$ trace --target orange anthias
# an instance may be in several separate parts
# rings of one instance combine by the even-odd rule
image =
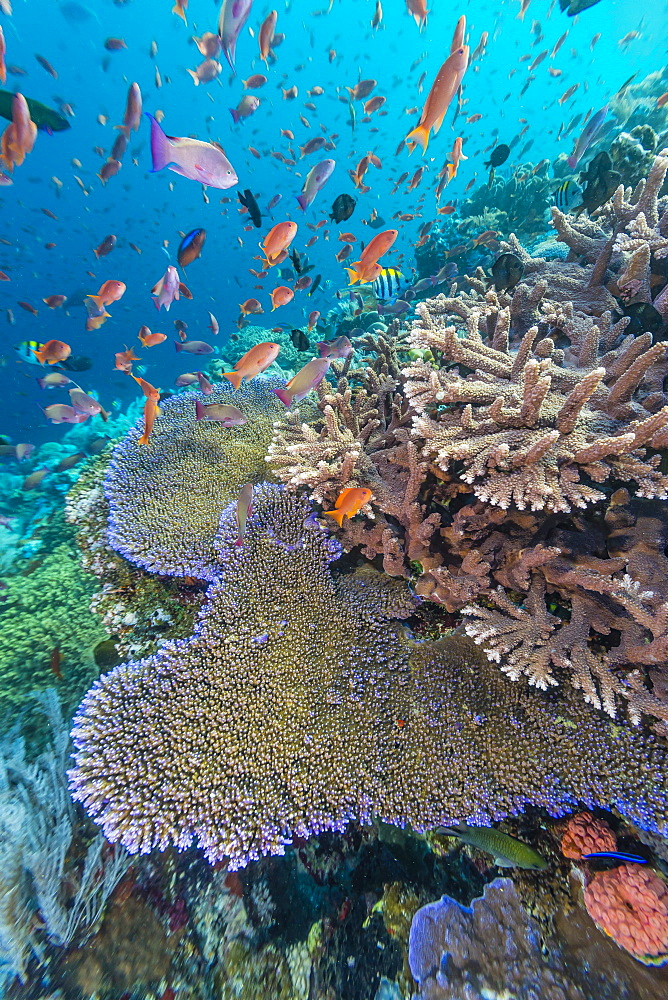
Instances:
[[[430,134],[432,130],[437,134],[442,124],[452,99],[458,90],[468,65],[469,49],[468,45],[462,45],[451,53],[443,64],[432,86],[424,106],[418,126],[408,133],[406,141],[412,145],[411,152],[415,144],[420,144],[424,153],[427,148]]]
[[[273,266],[284,260],[287,253],[287,249],[297,233],[297,224],[291,221],[276,224],[269,232],[260,248],[264,251],[265,257],[263,261],[263,269]]]
[[[272,342],[263,342],[250,348],[234,366],[235,372],[221,373],[221,377],[227,378],[232,384],[235,389],[239,388],[243,379],[250,380],[256,375],[266,370],[278,356],[280,349],[280,345]]]
[[[332,517],[341,528],[344,517],[350,518],[357,514],[361,508],[371,500],[372,496],[372,491],[367,488],[347,488],[340,493],[335,504],[335,510],[331,511],[325,511],[324,513]]]
[[[245,302],[240,304],[239,307],[242,315],[257,314],[264,313],[260,302],[255,298],[248,298]]]
[[[138,444],[143,445],[148,445],[156,416],[160,415],[160,411],[156,401],[152,397],[147,397],[144,407],[144,429],[143,433],[138,440]]]
[[[294,291],[290,288],[286,286],[279,286],[271,291],[272,311],[273,311],[279,307],[288,303],[294,298]]]
[[[351,263],[350,267],[346,269],[349,275],[351,285],[357,282],[369,282],[374,280],[380,273],[382,269],[378,262],[379,258],[389,250],[398,236],[398,230],[386,230],[374,237],[363,251],[360,260]]]
[[[58,340],[49,340],[38,350],[31,349],[41,364],[55,364],[68,358],[71,353],[71,347],[67,344]]]
[[[96,295],[89,295],[86,297],[91,299],[101,307],[103,307],[116,301],[120,300],[126,290],[126,286],[124,282],[112,279],[104,282],[101,286]]]

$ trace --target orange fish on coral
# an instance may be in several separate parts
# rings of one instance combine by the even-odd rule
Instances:
[[[132,378],[135,380],[141,389],[145,397],[157,403],[159,401],[160,391],[142,378],[135,376],[130,373]]]
[[[266,370],[276,359],[280,350],[280,345],[272,342],[263,342],[250,348],[234,366],[235,371],[221,373],[221,377],[227,378],[232,384],[235,389],[239,388],[243,379],[249,380]]]
[[[340,527],[342,527],[344,516],[350,518],[357,514],[361,508],[371,500],[372,496],[372,491],[367,488],[347,488],[340,493],[335,503],[335,510],[331,511],[325,511],[324,513],[332,517]]]
[[[143,445],[148,445],[156,417],[161,413],[156,401],[152,397],[147,397],[144,407],[144,431],[138,440],[138,444]]]

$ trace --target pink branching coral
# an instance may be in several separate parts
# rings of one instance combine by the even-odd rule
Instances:
[[[647,455],[647,446],[661,447],[663,430],[668,424],[668,409],[630,421],[618,418],[619,406],[630,401],[648,367],[666,350],[663,344],[628,362],[623,371],[595,363],[581,369],[564,367],[553,360],[554,342],[547,337],[537,342],[538,326],[530,327],[515,351],[502,342],[492,347],[482,339],[478,327],[483,310],[468,317],[466,336],[459,336],[455,327],[447,325],[446,302],[438,298],[419,305],[411,341],[414,349],[428,348],[442,360],[439,368],[418,360],[404,370],[406,395],[415,414],[411,436],[420,443],[423,455],[445,474],[462,462],[461,479],[471,484],[479,499],[504,508],[565,511],[603,499],[605,494],[582,481],[583,475],[598,484],[612,478],[636,482],[638,496],[668,498],[668,479],[658,471],[659,457]]]
[[[622,948],[646,965],[661,965],[668,962],[668,884],[653,871],[640,866],[626,864],[606,872],[597,873],[583,891],[587,911],[598,927],[614,940]]]
[[[584,854],[599,852],[607,852],[616,850],[617,843],[615,834],[604,820],[595,819],[589,811],[582,811],[570,817],[568,823],[561,840],[561,850],[564,857],[576,860],[581,860]]]

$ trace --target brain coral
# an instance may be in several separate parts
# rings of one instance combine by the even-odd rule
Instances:
[[[115,447],[105,483],[105,492],[110,504],[108,540],[111,546],[131,561],[151,571],[171,575],[208,578],[213,559],[212,543],[223,508],[237,497],[242,484],[267,478],[265,454],[272,435],[272,422],[286,410],[270,389],[284,385],[283,380],[257,378],[236,391],[229,385],[215,385],[213,393],[206,397],[193,392],[172,397],[161,404],[162,415],[156,419],[149,445],[145,447],[137,443],[143,428],[143,420]],[[218,423],[195,418],[195,402],[198,398],[206,403],[228,403],[239,407],[247,418],[246,425],[226,428]]]
[[[255,489],[255,508],[243,547],[237,547],[234,504],[224,512],[214,546],[219,566],[192,638],[169,642],[153,657],[120,665],[97,681],[82,703],[74,722],[75,765],[70,774],[72,791],[113,842],[119,840],[134,853],[197,841],[212,861],[228,856],[236,868],[263,854],[282,853],[294,834],[307,837],[326,829],[341,829],[351,819],[410,823],[418,830],[462,820],[484,823],[520,811],[530,802],[558,816],[578,803],[611,805],[647,829],[668,829],[668,805],[661,776],[667,754],[663,743],[623,725],[614,726],[566,689],[559,697],[525,692],[498,672],[469,639],[453,636],[436,643],[417,643],[395,619],[409,616],[416,603],[402,582],[371,573],[333,576],[329,565],[341,549],[312,520],[307,502],[267,483]]]

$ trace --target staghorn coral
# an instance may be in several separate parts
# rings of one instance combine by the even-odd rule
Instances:
[[[539,327],[530,327],[516,352],[497,339],[498,347],[488,346],[479,334],[476,310],[467,318],[467,336],[459,338],[454,326],[446,326],[447,301],[437,298],[416,307],[420,318],[413,323],[412,346],[429,349],[444,362],[438,370],[421,360],[404,369],[406,395],[415,413],[411,435],[420,442],[423,457],[432,459],[441,473],[447,474],[456,462],[463,463],[462,477],[480,499],[497,506],[567,511],[573,506],[584,508],[605,495],[582,481],[583,474],[598,484],[611,478],[636,481],[638,496],[668,497],[668,479],[658,471],[659,458],[648,456],[644,445],[658,446],[662,429],[668,424],[668,408],[629,422],[618,418],[620,404],[629,403],[649,365],[666,351],[662,344],[620,370],[614,364],[573,370],[556,363],[551,356],[555,345],[546,337],[534,347]],[[474,371],[475,375],[463,375],[448,366],[456,363]]]
[[[604,820],[595,819],[591,813],[585,810],[570,817],[568,823],[561,840],[561,850],[564,857],[581,861],[584,854],[599,852],[608,852],[616,850],[617,842],[615,834]]]
[[[644,964],[651,965],[661,965],[668,962],[668,884],[652,870],[635,865],[624,864],[609,871],[597,873],[584,889],[584,900],[587,911],[597,925],[619,945]]]
[[[327,829],[342,829],[349,820],[380,820],[421,830],[463,819],[482,823],[520,812],[529,801],[557,816],[577,802],[610,804],[645,829],[668,829],[668,806],[660,779],[667,751],[659,741],[622,724],[614,728],[566,688],[555,704],[547,695],[530,696],[503,677],[467,639],[456,635],[436,643],[417,643],[387,616],[405,617],[414,605],[403,584],[333,578],[328,565],[341,549],[308,518],[308,505],[281,488],[265,485],[255,489],[255,508],[243,548],[237,547],[233,507],[224,512],[216,545],[219,569],[191,640],[168,643],[153,657],[120,666],[93,685],[74,722],[75,764],[70,774],[72,792],[109,837],[136,852],[197,841],[211,861],[227,856],[236,868],[263,854],[281,854],[294,835],[308,837]]]
[[[163,404],[148,446],[137,445],[143,425],[141,421],[114,449],[104,487],[110,510],[108,538],[111,547],[136,564],[151,571],[171,575],[208,578],[215,560],[212,545],[222,509],[238,495],[242,484],[266,478],[265,453],[271,436],[272,422],[285,408],[270,390],[285,383],[276,379],[256,378],[236,391],[229,385],[217,385],[207,398],[193,392],[172,397]],[[245,425],[226,428],[214,422],[195,420],[194,398],[204,398],[207,403],[231,403],[239,407],[248,419]]]
[[[359,545],[367,558],[383,555],[383,569],[392,576],[410,576],[409,562],[419,560],[427,572],[441,562],[430,550],[430,540],[441,522],[438,513],[427,514],[426,505],[417,499],[427,474],[427,463],[419,460],[417,446],[409,440],[406,425],[409,420],[399,389],[400,363],[398,353],[398,324],[394,323],[388,336],[367,334],[355,341],[356,347],[373,353],[364,367],[353,368],[350,361],[334,367],[336,382],[324,379],[318,387],[320,418],[305,423],[294,410],[274,424],[274,435],[266,458],[278,478],[291,490],[308,486],[315,501],[333,506],[342,489],[359,485],[372,489],[373,524],[347,519],[338,535],[347,550]]]
[[[571,961],[556,944],[544,953],[538,924],[526,911],[512,881],[507,878],[498,878],[485,886],[482,897],[475,898],[467,908],[448,895],[419,909],[412,921],[409,942],[409,958],[412,974],[420,986],[414,1000],[485,1000],[492,997],[524,998],[537,997],[548,1000],[630,1000],[630,995],[621,982],[607,981],[595,969],[588,969],[582,961]]]

